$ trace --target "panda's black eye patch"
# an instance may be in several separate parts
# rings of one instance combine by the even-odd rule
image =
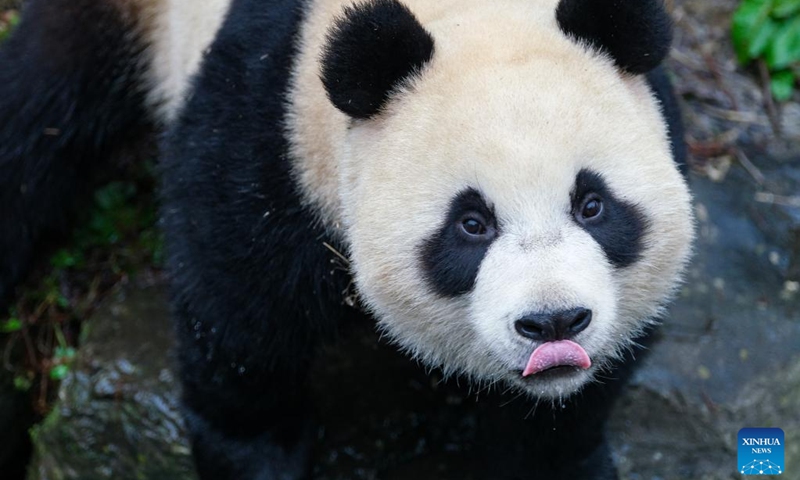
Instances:
[[[449,297],[465,294],[472,290],[481,263],[489,247],[498,234],[498,228],[495,215],[482,196],[477,190],[470,188],[459,193],[452,199],[445,219],[433,236],[424,242],[420,248],[420,258],[427,281],[436,293]]]
[[[600,175],[584,168],[578,173],[571,196],[572,214],[576,222],[589,233],[601,247],[609,261],[616,267],[621,268],[633,264],[640,258],[643,248],[643,238],[647,229],[647,222],[641,210],[635,205],[621,200],[614,195]]]

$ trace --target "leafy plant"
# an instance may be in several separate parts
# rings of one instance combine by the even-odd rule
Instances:
[[[17,11],[12,10],[5,12],[0,12],[0,43],[4,41],[10,34],[12,30],[19,22],[19,15]]]
[[[81,211],[70,241],[61,248],[42,258],[34,268],[28,281],[19,288],[16,303],[5,313],[0,311],[0,355],[7,359],[5,367],[13,371],[15,388],[30,393],[37,413],[46,413],[57,389],[57,383],[69,375],[75,358],[81,323],[97,306],[103,297],[113,290],[115,286],[141,271],[147,276],[158,271],[162,262],[162,237],[157,227],[157,212],[155,202],[155,181],[151,162],[140,162],[119,173],[128,180],[108,183],[94,192],[91,204]]]
[[[18,331],[22,329],[23,325],[21,321],[17,318],[12,317],[7,320],[0,322],[0,332],[5,333],[10,333]]]
[[[743,0],[733,17],[732,32],[733,43],[740,63],[745,64],[755,60],[763,61],[770,70],[770,89],[774,98],[780,101],[788,100],[800,75],[800,0]]]
[[[70,365],[76,355],[76,349],[69,345],[59,325],[56,325],[54,331],[58,344],[53,351],[53,355],[51,360],[52,364],[49,370],[49,375],[52,380],[63,380],[68,374],[70,370]]]

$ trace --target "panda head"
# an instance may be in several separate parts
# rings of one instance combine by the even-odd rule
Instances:
[[[689,253],[693,234],[689,191],[671,156],[667,127],[643,74],[660,64],[670,45],[670,23],[660,0],[596,0],[456,2],[451,6],[423,5],[413,11],[394,0],[374,0],[347,8],[330,32],[321,62],[323,83],[332,104],[350,117],[339,181],[342,215],[360,298],[376,315],[385,334],[415,357],[451,373],[463,374],[483,385],[501,382],[541,398],[555,399],[575,392],[618,359],[661,310],[678,283]]]

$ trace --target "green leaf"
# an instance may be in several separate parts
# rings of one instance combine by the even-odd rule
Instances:
[[[770,87],[773,97],[777,100],[782,102],[791,98],[796,78],[793,72],[789,70],[778,72],[772,75]]]
[[[11,33],[15,26],[16,27],[19,22],[20,18],[18,12],[14,11],[6,13],[7,17],[4,24],[2,20],[0,20],[0,43],[6,39]]]
[[[787,18],[797,13],[800,13],[800,0],[774,0],[774,5],[772,11],[772,16],[776,18]]]
[[[791,64],[800,61],[800,16],[793,20],[782,24],[774,33],[767,49],[765,57],[768,65],[772,71],[786,68]]]
[[[85,263],[82,253],[79,251],[73,251],[66,249],[61,249],[55,253],[51,259],[51,265],[55,268],[60,268],[62,269],[76,267],[80,267]]]
[[[0,333],[10,333],[18,331],[22,329],[23,325],[20,319],[12,317],[0,324]]]
[[[64,296],[60,294],[59,294],[56,300],[56,304],[63,309],[67,309],[70,305],[70,303],[68,299]]]
[[[768,18],[751,32],[747,54],[750,59],[755,59],[760,57],[768,49],[779,26],[778,22],[770,18]]]
[[[49,375],[51,379],[56,380],[63,380],[68,375],[70,370],[69,366],[61,364],[62,365],[57,365],[53,367],[50,371]]]
[[[127,202],[135,196],[136,192],[136,187],[133,183],[125,182],[112,182],[96,191],[95,194],[95,204],[101,209],[106,211],[125,206]]]
[[[750,60],[757,58],[763,49],[769,36],[769,31],[775,28],[775,22],[768,17],[773,5],[773,0],[744,0],[734,14],[732,22],[732,38],[739,62],[743,64]]]
[[[16,390],[25,392],[29,390],[32,385],[32,381],[28,378],[24,376],[19,375],[14,377],[13,382],[14,386]]]
[[[69,361],[73,360],[76,354],[76,350],[72,347],[63,347],[59,346],[54,349],[53,360],[56,362]]]

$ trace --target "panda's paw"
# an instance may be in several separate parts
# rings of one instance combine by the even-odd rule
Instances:
[[[198,475],[201,480],[303,480],[309,478],[310,466],[310,458],[314,438],[312,425],[299,425],[295,435],[276,434],[269,431],[258,433],[241,431],[235,428],[226,428],[224,432],[215,428],[203,418],[190,413],[186,415],[187,425],[191,433],[193,454]]]

